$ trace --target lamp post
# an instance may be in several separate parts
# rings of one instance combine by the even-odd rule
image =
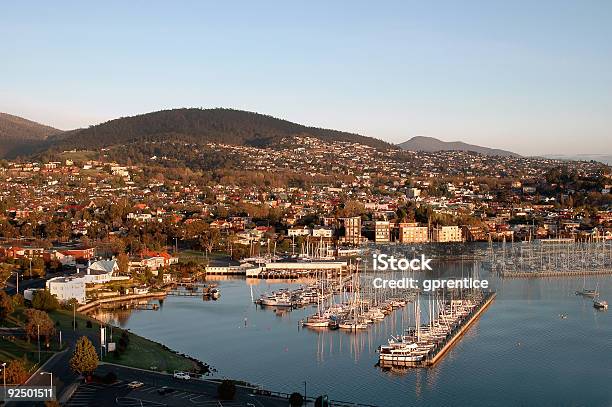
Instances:
[[[4,399],[6,399],[6,362],[5,362],[1,364],[2,368],[3,376],[3,385],[4,395]]]
[[[38,323],[37,326],[37,337],[38,355],[38,363],[39,365],[41,360],[40,349],[40,327]]]
[[[306,381],[302,382],[304,383],[304,405],[306,406],[308,402],[307,401],[307,396],[306,389],[307,383]]]

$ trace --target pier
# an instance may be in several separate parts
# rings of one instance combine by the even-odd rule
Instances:
[[[381,346],[379,350],[380,354],[379,363],[380,367],[429,367],[433,366],[443,358],[443,357],[487,308],[494,300],[496,296],[496,292],[490,292],[485,294],[471,310],[467,315],[461,317],[446,334],[444,338],[429,339],[430,345],[428,350],[421,352],[416,350],[421,339],[418,335],[413,341],[403,342],[397,342],[388,346]]]
[[[76,312],[84,312],[104,304],[108,305],[120,303],[129,301],[133,300],[152,299],[162,299],[166,297],[166,292],[151,292],[144,294],[135,294],[109,297],[95,300],[86,304],[80,306],[76,308]]]
[[[427,367],[432,366],[438,362],[469,328],[471,326],[493,301],[496,296],[496,292],[491,292],[486,295],[480,305],[474,309],[470,315],[458,326],[453,329],[448,339],[432,350],[426,359],[422,362],[422,366]]]

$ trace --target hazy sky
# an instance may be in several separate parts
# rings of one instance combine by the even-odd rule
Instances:
[[[451,1],[447,2],[303,1],[249,1],[244,2],[132,1],[110,2],[17,1],[0,3],[0,110],[66,129],[83,126],[122,116],[175,107],[230,107],[261,112],[305,124],[356,132],[398,143],[416,135],[432,136],[448,141],[458,140],[516,151],[523,154],[568,153],[612,153],[612,1]]]

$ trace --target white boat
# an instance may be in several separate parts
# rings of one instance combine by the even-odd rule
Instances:
[[[340,329],[356,331],[356,330],[367,329],[368,325],[366,323],[362,323],[354,320],[348,320],[340,323],[339,322],[339,327]]]
[[[599,309],[608,309],[608,302],[604,300],[601,300],[597,299],[593,301],[593,304],[594,308]]]
[[[308,327],[328,327],[329,323],[329,319],[318,315],[316,314],[312,316],[307,318],[306,320],[302,321],[302,325]]]

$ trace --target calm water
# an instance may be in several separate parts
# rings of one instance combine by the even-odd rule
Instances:
[[[375,366],[377,359],[376,349],[392,335],[401,332],[403,323],[413,320],[409,306],[364,332],[354,334],[338,331],[298,329],[299,320],[314,312],[311,308],[276,314],[273,310],[256,308],[250,301],[250,286],[242,279],[219,281],[222,297],[217,301],[202,301],[200,297],[168,297],[159,311],[135,311],[130,314],[115,315],[116,323],[137,333],[208,362],[218,370],[217,376],[236,378],[263,385],[267,388],[286,392],[303,391],[304,381],[309,395],[328,394],[331,399],[367,403],[383,406],[468,405],[507,406],[525,405],[612,406],[612,311],[596,311],[589,300],[575,295],[574,291],[583,287],[583,278],[558,278],[542,280],[499,280],[489,277],[498,293],[497,299],[435,368],[401,371],[384,371]],[[612,277],[591,278],[587,277],[586,285],[593,287],[597,284],[604,299],[612,300]],[[260,281],[253,289],[256,294],[283,286]],[[460,276],[456,265],[445,265],[445,274]],[[560,319],[559,313],[568,313],[568,319]]]

